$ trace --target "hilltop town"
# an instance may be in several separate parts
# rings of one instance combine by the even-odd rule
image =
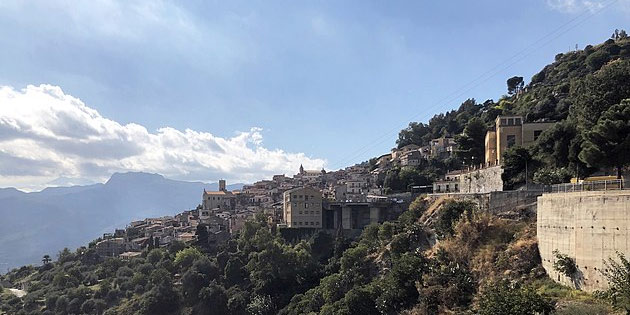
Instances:
[[[100,256],[128,258],[139,256],[141,251],[151,246],[167,246],[176,240],[190,244],[197,243],[199,234],[208,234],[206,246],[215,249],[241,230],[247,220],[253,220],[257,214],[263,215],[269,224],[284,229],[325,230],[333,234],[340,230],[358,235],[361,230],[370,224],[383,222],[397,218],[415,197],[422,193],[443,194],[458,193],[460,199],[477,198],[493,192],[497,194],[504,191],[501,162],[503,154],[510,148],[531,146],[543,132],[555,124],[549,121],[528,123],[520,116],[498,116],[495,121],[495,128],[486,132],[484,151],[485,161],[457,170],[449,171],[429,185],[411,185],[405,192],[393,193],[384,184],[387,173],[393,168],[413,168],[421,166],[430,160],[446,160],[452,158],[458,146],[454,138],[445,136],[431,140],[424,146],[408,144],[372,160],[336,171],[316,170],[306,170],[301,166],[296,174],[290,177],[283,174],[243,186],[242,190],[227,191],[225,180],[220,180],[218,191],[203,191],[200,204],[196,209],[183,212],[171,217],[150,218],[140,221],[131,222],[127,227],[105,235],[93,244]],[[524,194],[516,195],[510,203],[501,198],[502,204],[493,203],[486,206],[496,211],[498,207],[514,210],[514,205],[531,203],[533,199],[542,194],[543,187],[531,185]],[[505,196],[513,196],[507,190]]]

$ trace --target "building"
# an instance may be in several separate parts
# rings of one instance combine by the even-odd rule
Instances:
[[[424,159],[420,150],[420,149],[416,150],[415,150],[404,153],[400,158],[400,165],[403,166],[417,166],[421,164],[423,159]]]
[[[322,193],[317,189],[309,187],[300,187],[284,192],[283,207],[283,216],[287,227],[292,228],[322,228]]]
[[[124,252],[126,248],[124,238],[109,238],[99,242],[95,245],[96,251],[99,256],[108,257],[117,257]]]
[[[450,193],[459,192],[460,178],[462,171],[458,170],[459,171],[454,171],[447,173],[443,179],[433,183],[433,193]]]
[[[408,144],[410,145],[403,146],[402,148],[396,149],[392,149],[391,156],[392,159],[398,159],[405,153],[410,151],[417,150],[420,148],[418,145],[412,144]]]
[[[453,152],[455,145],[454,138],[443,136],[443,137],[431,140],[430,145],[430,156],[433,158],[445,158],[451,156]]]
[[[542,122],[524,123],[522,116],[498,116],[495,121],[495,130],[487,132],[485,140],[485,161],[487,165],[501,165],[503,153],[508,149],[515,146],[521,146],[526,147],[532,145],[538,138],[543,131],[553,126],[555,122]]]
[[[220,191],[207,191],[204,189],[202,197],[202,210],[211,210],[215,209],[226,210],[233,210],[236,205],[236,195],[231,192],[226,190],[226,185],[225,180],[220,180],[219,185]]]

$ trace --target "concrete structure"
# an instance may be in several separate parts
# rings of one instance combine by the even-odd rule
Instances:
[[[330,230],[361,230],[370,224],[384,222],[391,211],[392,207],[391,203],[386,200],[374,202],[335,202],[325,203],[324,208],[324,213],[323,217],[324,221],[322,228]]]
[[[516,146],[521,146],[526,147],[534,143],[543,131],[549,128],[555,124],[554,122],[544,122],[524,123],[522,116],[498,116],[495,121],[495,130],[487,132],[485,140],[485,163],[489,165],[496,165],[501,164],[502,154],[509,148]]]
[[[300,187],[284,192],[283,211],[283,216],[287,227],[292,228],[322,228],[322,192],[316,189],[309,187]]]
[[[548,193],[538,198],[537,225],[537,235],[543,266],[553,280],[567,285],[588,291],[605,289],[608,284],[601,272],[607,269],[603,262],[611,258],[616,258],[617,251],[630,257],[630,190],[617,190],[615,191],[586,191],[562,193]],[[553,253],[554,249],[575,259],[578,270],[577,274],[571,279],[554,270],[553,264],[556,259]]]
[[[463,172],[459,178],[459,191],[463,193],[486,193],[496,191],[503,191],[503,183],[502,176],[503,170],[501,166],[494,166],[490,167]]]

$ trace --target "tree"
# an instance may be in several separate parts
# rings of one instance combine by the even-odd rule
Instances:
[[[523,89],[524,85],[523,77],[515,76],[508,79],[507,82],[508,93],[511,95],[517,94]]]
[[[523,147],[517,146],[518,147],[513,147],[506,150],[503,155],[503,165],[504,171],[502,175],[502,178],[504,182],[504,186],[508,188],[514,188],[515,186],[526,182],[536,165],[535,161],[527,149]]]
[[[483,163],[485,152],[484,150],[485,146],[486,127],[483,121],[479,118],[475,117],[470,120],[466,125],[462,134],[455,137],[457,145],[455,152],[456,156],[468,165]]]
[[[198,314],[215,314],[220,315],[229,314],[228,307],[228,297],[226,291],[223,287],[219,285],[214,282],[211,282],[208,287],[203,287],[199,293],[199,302],[196,308]]]
[[[607,51],[603,50],[599,50],[593,53],[592,53],[587,57],[585,61],[589,68],[594,71],[598,70],[608,62],[611,58],[610,54]]]
[[[571,85],[571,95],[573,95],[573,105],[571,108],[571,115],[574,119],[580,131],[589,130],[598,122],[600,116],[605,112],[613,105],[620,104],[622,100],[630,98],[630,84],[623,84],[630,81],[630,60],[616,60],[606,64],[598,71],[591,74],[587,75],[585,79],[577,81]]]
[[[58,255],[58,260],[57,260],[59,264],[64,264],[64,263],[72,260],[73,259],[73,255],[71,251],[67,248],[65,248],[59,252]]]
[[[630,314],[630,261],[621,253],[617,253],[619,263],[612,258],[610,258],[605,263],[606,267],[602,274],[608,279],[609,289],[604,293],[611,301],[615,308],[626,312],[626,314]]]
[[[582,145],[582,149],[579,158],[590,166],[609,167],[615,167],[617,171],[617,178],[621,179],[622,168],[630,163],[630,129],[630,99],[626,99],[619,104],[611,107],[604,112],[592,130],[586,133],[586,138]]]
[[[195,260],[203,256],[203,253],[196,248],[192,247],[188,247],[178,252],[177,253],[175,257],[174,263],[179,266],[185,268],[187,268],[191,266]]]
[[[208,238],[209,236],[208,231],[206,225],[202,224],[198,224],[196,228],[197,244],[203,248],[207,248],[208,246]]]

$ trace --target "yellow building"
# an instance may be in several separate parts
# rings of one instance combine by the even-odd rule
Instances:
[[[489,165],[498,165],[502,163],[502,155],[507,149],[516,146],[521,146],[526,147],[532,145],[538,138],[542,132],[555,124],[554,122],[545,122],[523,123],[523,118],[520,116],[498,116],[495,121],[495,130],[487,132],[485,140],[485,162]]]
[[[296,228],[322,228],[322,192],[316,189],[309,187],[300,187],[284,192],[283,214],[287,227]]]

